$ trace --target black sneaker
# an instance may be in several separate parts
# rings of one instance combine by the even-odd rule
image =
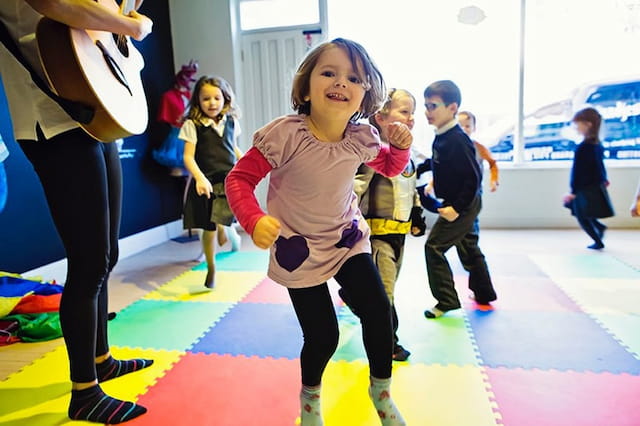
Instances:
[[[400,345],[395,345],[395,346],[392,357],[394,361],[406,361],[410,355],[411,353]]]

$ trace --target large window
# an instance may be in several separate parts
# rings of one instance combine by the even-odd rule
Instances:
[[[240,0],[240,22],[241,30],[245,31],[257,29],[280,27],[285,27],[299,25],[314,24],[320,22],[320,14],[318,0]]]
[[[575,112],[588,105],[599,110],[605,120],[601,130],[601,137],[607,157],[614,159],[640,158],[640,63],[636,52],[640,42],[640,2],[636,0],[564,0],[560,2],[552,0],[527,1],[526,13],[525,82],[524,102],[531,114],[526,117],[524,138],[526,158],[536,160],[572,158],[573,148],[581,141],[570,122]],[[548,105],[557,106],[547,113]]]
[[[637,52],[640,41],[640,0],[531,0],[522,2],[511,0],[452,0],[445,2],[361,0],[328,0],[329,37],[343,36],[361,42],[381,68],[390,87],[401,87],[410,90],[418,100],[415,134],[417,145],[423,150],[429,150],[433,134],[424,117],[422,94],[426,85],[435,80],[452,79],[462,90],[462,109],[474,112],[478,118],[477,139],[490,147],[499,160],[513,160],[513,143],[521,144],[523,161],[570,160],[579,138],[571,124],[573,113],[588,104],[597,108],[605,119],[601,136],[608,157],[612,159],[640,158],[640,63]],[[523,107],[519,118],[520,68],[520,5],[525,4]],[[521,137],[515,142],[519,120],[523,120]]]
[[[404,88],[410,91],[417,99],[416,124],[414,129],[415,145],[422,151],[429,153],[434,131],[428,124],[424,115],[423,92],[429,83],[442,79],[452,79],[462,90],[462,108],[473,111],[483,127],[501,120],[515,111],[517,104],[518,64],[518,24],[519,4],[511,0],[495,0],[475,1],[477,9],[468,9],[469,1],[426,2],[422,0],[406,0],[399,2],[375,0],[328,0],[329,36],[350,38],[363,44],[382,71],[389,87]],[[465,18],[477,23],[466,23]],[[474,11],[482,13],[474,16]]]

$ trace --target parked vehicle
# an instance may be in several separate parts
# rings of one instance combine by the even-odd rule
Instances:
[[[604,117],[600,135],[607,159],[640,159],[640,78],[601,82],[583,85],[576,90],[573,97],[543,107],[524,117],[523,127],[524,149],[525,159],[530,161],[549,160],[571,160],[576,145],[580,140],[572,125],[571,120],[575,112],[588,106],[596,108]],[[497,160],[511,160],[513,156],[513,139],[514,129],[512,125],[508,130],[502,133],[494,144],[487,143]]]

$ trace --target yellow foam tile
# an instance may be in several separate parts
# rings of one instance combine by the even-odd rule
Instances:
[[[192,270],[184,273],[153,291],[147,294],[143,299],[203,302],[224,302],[235,303],[239,301],[264,279],[265,275],[261,272],[250,272],[220,271],[216,272],[215,283],[215,288],[211,290],[204,287],[204,283],[206,276],[206,270]]]
[[[71,385],[69,379],[68,361],[65,346],[60,346],[0,383],[0,425],[5,426],[23,425],[36,426],[95,424],[96,423],[72,421],[67,416]],[[185,352],[112,347],[111,351],[114,357],[120,359],[141,358],[154,359],[154,364],[147,368],[106,382],[100,385],[106,393],[120,399],[134,401],[142,394],[183,356]]]
[[[394,363],[391,394],[408,425],[494,426],[498,424],[496,418],[496,404],[492,401],[493,395],[488,389],[486,376],[481,368],[473,366],[448,366]],[[356,361],[352,362],[339,361],[329,363],[323,377],[322,404],[323,415],[326,426],[359,425],[375,425],[380,423],[368,395],[369,371],[367,362]]]

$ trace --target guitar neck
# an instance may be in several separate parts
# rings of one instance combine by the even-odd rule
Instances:
[[[135,10],[135,0],[123,0],[120,7],[121,12],[123,15],[127,15],[133,10]]]

